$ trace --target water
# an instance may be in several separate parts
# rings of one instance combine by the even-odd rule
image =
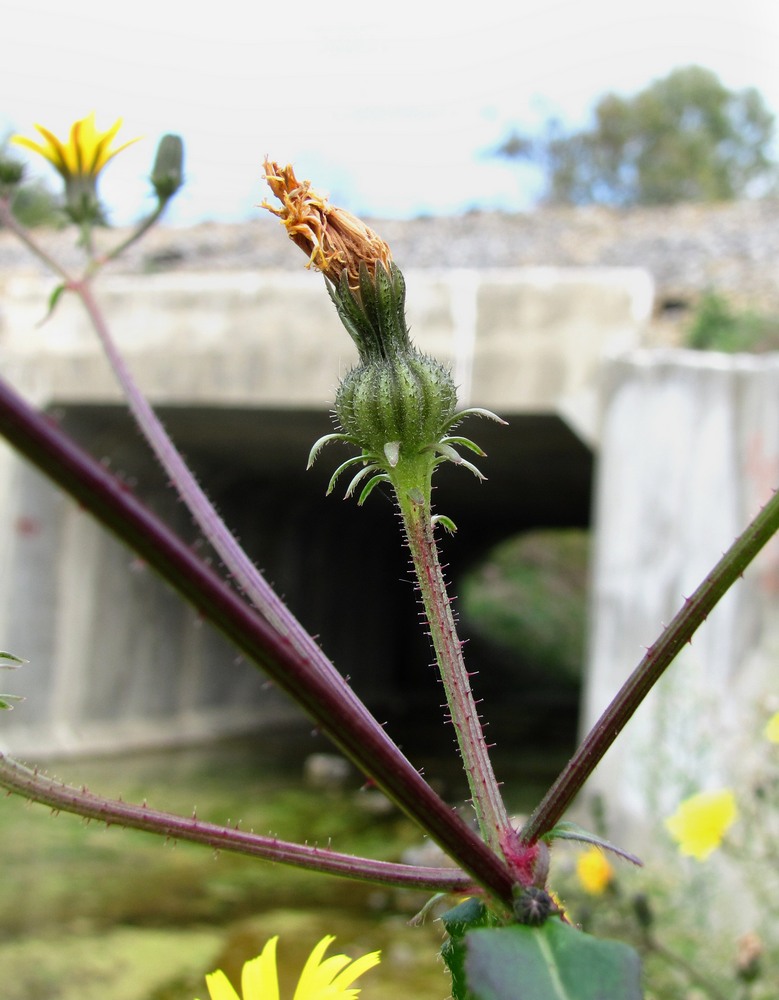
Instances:
[[[365,985],[365,998],[397,997],[399,987],[420,997],[446,997],[447,982],[436,954],[441,938],[440,923],[413,930],[406,923],[427,899],[427,894],[393,891],[310,874],[184,843],[173,845],[137,831],[109,828],[64,814],[54,818],[46,808],[11,797],[0,800],[0,831],[4,843],[0,903],[0,957],[7,986],[6,1000],[106,1000],[189,1000],[204,995],[202,974],[219,965],[235,970],[273,934],[281,933],[280,952],[288,978],[294,976],[309,949],[326,933],[336,933],[339,948],[356,953],[382,948],[386,960]],[[303,763],[308,755],[329,748],[307,728],[294,727],[273,735],[204,747],[52,763],[48,773],[100,793],[187,815],[195,808],[200,818],[250,828],[287,839],[330,844],[337,850],[396,860],[404,848],[422,841],[414,826],[394,810],[378,811],[355,773],[340,790],[314,791],[303,783]],[[454,752],[417,761],[454,801],[464,793]],[[507,773],[510,761],[499,759],[499,771],[527,808],[537,797],[540,774],[529,782]]]

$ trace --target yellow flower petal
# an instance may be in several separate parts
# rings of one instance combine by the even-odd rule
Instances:
[[[240,1000],[236,992],[230,983],[226,975],[220,969],[213,973],[206,975],[206,982],[208,987],[211,1000]]]
[[[361,990],[350,986],[360,976],[380,962],[380,952],[368,954],[353,961],[345,955],[333,955],[326,959],[323,955],[335,938],[331,936],[324,936],[313,949],[304,966],[294,996],[294,1000],[356,1000]],[[211,1000],[279,1000],[279,992],[276,951],[278,937],[273,937],[267,942],[259,956],[244,963],[241,983],[242,999],[236,992],[221,969],[206,976]]]
[[[603,893],[613,879],[614,871],[610,863],[601,850],[593,846],[586,851],[580,854],[577,860],[576,867],[577,876],[585,891],[593,895],[599,895]]]
[[[379,964],[380,960],[380,952],[376,951],[365,955],[351,962],[333,981],[333,986],[339,989],[343,989],[350,986],[354,981],[372,968]],[[359,990],[347,990],[349,995],[357,995]]]
[[[769,720],[765,728],[764,733],[766,739],[775,744],[779,744],[779,712],[776,712]]]
[[[13,135],[10,141],[16,145],[27,148],[47,159],[59,170],[65,163],[58,154],[56,145],[44,146],[37,142],[26,137],[18,135]],[[52,137],[58,145],[58,140],[52,136]],[[41,131],[43,131],[40,126],[35,126]]]
[[[737,818],[738,810],[733,792],[727,788],[719,791],[702,792],[692,796],[681,803],[674,814],[665,821],[666,828],[677,843],[681,854],[703,861],[717,848],[721,845],[724,835]]]
[[[279,1000],[279,989],[277,969],[276,948],[279,937],[275,936],[266,943],[260,955],[256,958],[245,963],[242,972],[242,992],[244,1000]]]
[[[304,966],[294,996],[294,1000],[308,1000],[319,995],[330,982],[332,977],[324,978],[322,961],[324,953],[334,940],[334,936],[329,935],[322,938],[313,949]],[[341,968],[343,963],[333,970],[333,975]],[[336,958],[347,958],[344,956],[336,956]],[[328,961],[332,966],[332,957]]]

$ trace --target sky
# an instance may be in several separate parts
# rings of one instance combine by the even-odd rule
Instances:
[[[572,127],[584,125],[595,100],[607,90],[630,95],[676,67],[694,64],[710,67],[729,88],[757,87],[779,119],[779,2],[773,0],[479,0],[453,13],[451,4],[407,0],[311,3],[306,0],[230,0],[200,5],[153,0],[0,0],[0,137],[12,131],[33,137],[36,122],[65,137],[71,122],[95,110],[101,130],[122,117],[121,138],[143,137],[109,164],[101,178],[101,193],[114,223],[129,223],[151,207],[148,179],[158,138],[167,131],[181,134],[185,142],[187,184],[170,209],[167,221],[177,225],[251,218],[264,195],[263,156],[295,165],[296,172],[355,214],[400,218],[481,209],[527,210],[542,190],[537,173],[489,154],[513,128],[536,133],[551,116]],[[41,160],[33,174],[54,177]]]

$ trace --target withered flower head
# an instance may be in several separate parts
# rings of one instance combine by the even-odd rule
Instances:
[[[264,201],[261,206],[279,217],[289,236],[309,257],[309,266],[317,268],[337,287],[344,271],[351,290],[359,297],[361,264],[365,264],[371,277],[375,277],[377,263],[381,263],[389,273],[392,258],[388,245],[359,219],[346,210],[330,205],[325,197],[313,190],[309,181],[298,182],[291,165],[281,168],[278,163],[265,158],[265,177],[274,195],[281,203],[281,208],[277,208]]]

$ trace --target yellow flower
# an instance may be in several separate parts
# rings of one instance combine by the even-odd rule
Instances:
[[[98,222],[103,220],[96,193],[96,182],[101,171],[113,157],[137,140],[133,139],[114,149],[110,147],[123,121],[119,119],[104,133],[96,129],[94,112],[83,119],[76,121],[71,127],[69,139],[64,142],[42,125],[36,124],[36,128],[46,142],[41,143],[20,135],[14,135],[10,141],[38,153],[50,162],[65,181],[67,210],[75,222]]]
[[[291,165],[281,168],[278,163],[266,158],[264,165],[266,179],[273,194],[281,203],[282,208],[276,208],[264,201],[261,206],[280,218],[289,236],[309,257],[309,266],[317,267],[337,287],[342,273],[346,272],[350,288],[359,295],[360,263],[366,264],[370,277],[375,277],[376,263],[381,263],[389,273],[392,258],[388,245],[359,219],[347,211],[330,205],[325,197],[313,190],[309,181],[298,182]]]
[[[576,867],[577,876],[585,891],[593,895],[601,895],[614,878],[614,871],[610,863],[601,850],[593,846],[586,851],[580,854],[577,860]]]
[[[344,955],[334,955],[324,960],[324,953],[334,940],[334,936],[325,936],[314,948],[304,966],[292,1000],[356,1000],[361,990],[350,985],[360,976],[380,962],[380,952],[373,952],[353,961]],[[279,990],[276,955],[277,937],[273,937],[267,943],[258,957],[245,963],[242,970],[240,998],[221,969],[205,977],[211,1000],[279,1000]]]
[[[726,832],[737,818],[738,810],[733,792],[727,788],[719,791],[702,792],[692,796],[682,802],[674,814],[665,821],[666,828],[677,843],[682,854],[703,861],[720,845]]]
[[[138,140],[132,139],[115,149],[111,150],[111,144],[122,124],[122,118],[118,119],[111,128],[104,132],[98,131],[95,124],[95,112],[76,122],[71,126],[69,141],[64,142],[42,125],[36,124],[35,127],[45,140],[45,145],[20,135],[14,135],[10,141],[38,153],[50,162],[66,181],[74,177],[96,177],[110,160],[125,148]]]
[[[779,744],[779,712],[776,712],[769,720],[764,731],[765,738],[772,743]]]

